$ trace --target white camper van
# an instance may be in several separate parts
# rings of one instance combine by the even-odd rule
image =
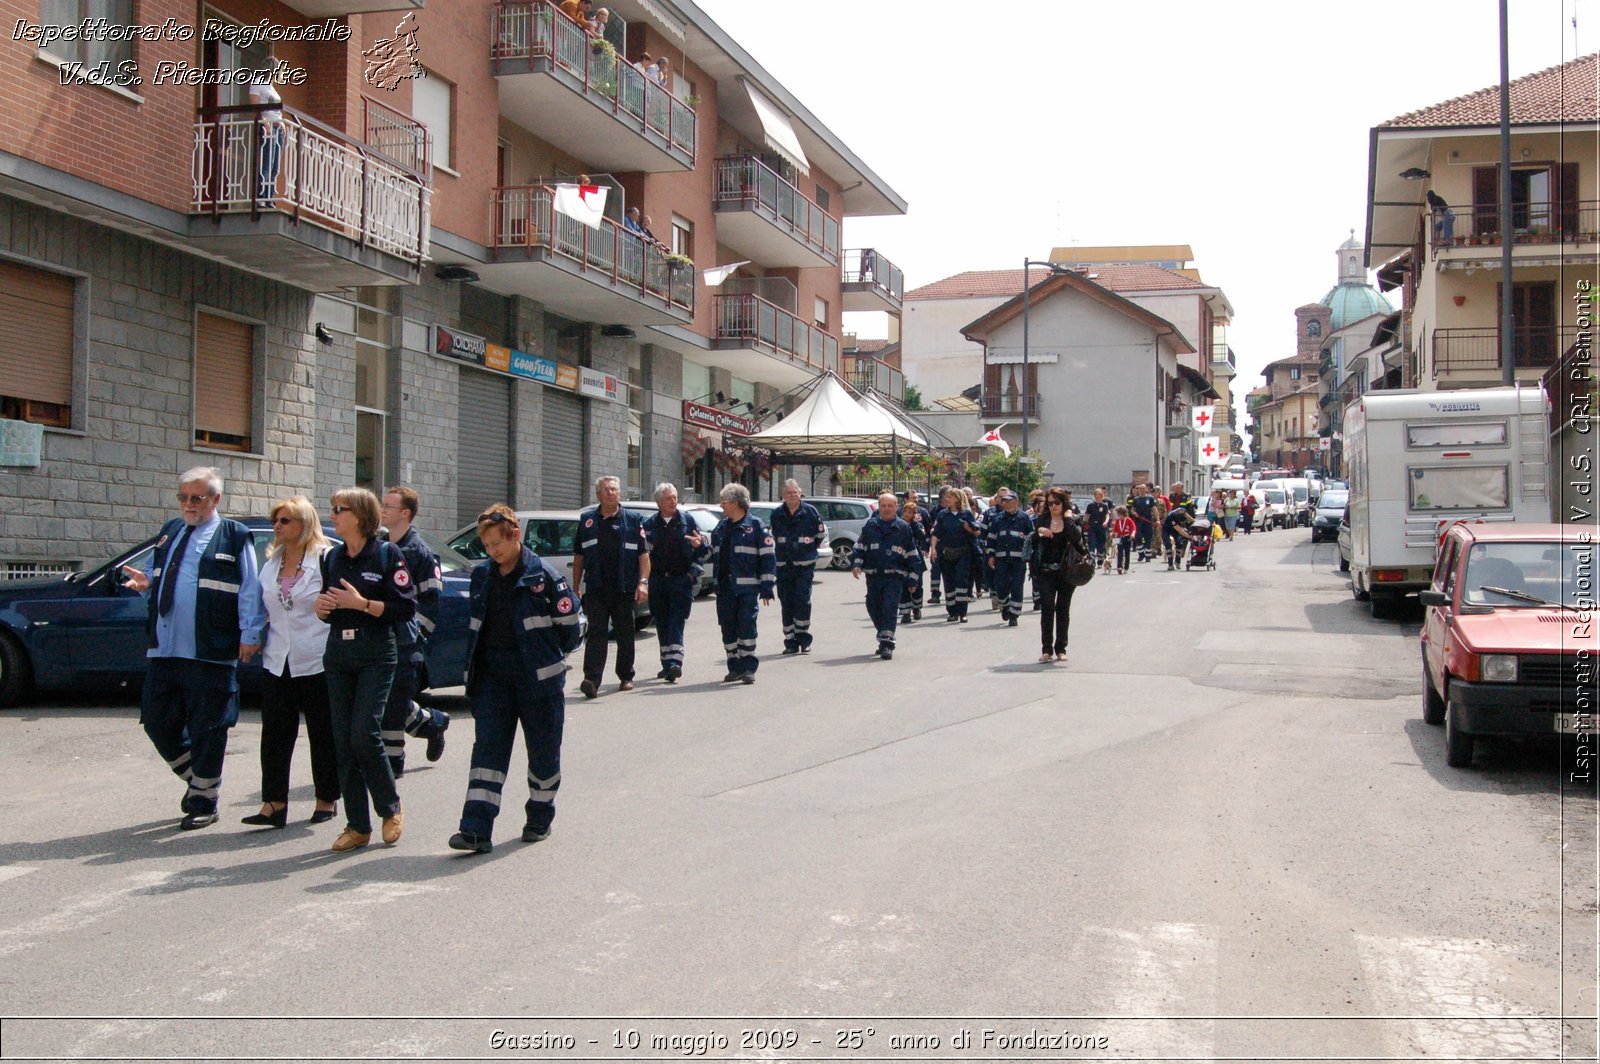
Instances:
[[[1351,591],[1358,600],[1369,600],[1373,617],[1387,616],[1400,597],[1428,587],[1441,537],[1454,522],[1547,521],[1548,514],[1546,398],[1538,384],[1502,388],[1421,392],[1412,390],[1370,393],[1349,406],[1345,416],[1345,456],[1350,478],[1349,514]]]

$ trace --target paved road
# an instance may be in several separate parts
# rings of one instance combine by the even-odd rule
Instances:
[[[556,834],[533,847],[517,842],[518,783],[493,855],[463,858],[445,849],[463,794],[472,722],[460,697],[446,757],[405,777],[406,836],[396,848],[330,855],[337,822],[310,828],[309,763],[300,751],[290,830],[254,832],[236,822],[257,806],[259,722],[248,708],[231,739],[222,823],[201,833],[176,832],[178,788],[143,737],[133,707],[84,703],[0,713],[0,1013],[103,1018],[5,1024],[4,1055],[327,1054],[498,1056],[495,1029],[526,1039],[521,1056],[678,1057],[674,1036],[704,1035],[715,1056],[739,1053],[737,1017],[788,1016],[766,1058],[959,1059],[1018,1048],[1030,1029],[1105,1057],[1533,1058],[1594,1053],[1595,792],[1567,786],[1553,748],[1484,745],[1472,772],[1444,766],[1441,731],[1421,723],[1415,621],[1376,623],[1350,597],[1332,545],[1309,546],[1304,532],[1277,532],[1221,545],[1217,572],[1099,576],[1077,596],[1069,664],[1037,666],[1036,616],[1010,631],[984,610],[966,627],[926,619],[904,631],[893,662],[876,660],[859,584],[836,572],[819,578],[815,655],[782,659],[776,611],[763,613],[759,683],[725,688],[712,603],[696,605],[685,681],[570,703]],[[574,1048],[540,1051],[544,1031]]]

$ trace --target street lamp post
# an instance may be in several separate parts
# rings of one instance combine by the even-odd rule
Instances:
[[[1022,414],[1023,418],[1021,450],[1024,458],[1028,453],[1029,432],[1027,402],[1030,394],[1026,390],[1029,386],[1029,322],[1031,278],[1028,270],[1034,265],[1043,266],[1056,275],[1070,271],[1066,265],[1048,261],[1031,260],[1025,257],[1023,272],[1023,342],[1022,351],[1023,385],[1024,390]]]

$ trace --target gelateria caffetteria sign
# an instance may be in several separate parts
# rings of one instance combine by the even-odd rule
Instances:
[[[759,431],[759,423],[755,420],[691,401],[684,401],[682,419],[686,423],[695,425],[699,427],[741,435],[752,435]]]

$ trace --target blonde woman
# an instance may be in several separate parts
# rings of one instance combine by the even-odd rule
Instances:
[[[310,822],[323,823],[335,815],[339,781],[323,660],[329,631],[327,623],[315,615],[315,602],[321,591],[320,564],[331,544],[323,534],[315,507],[306,497],[297,495],[277,502],[271,511],[275,536],[259,579],[269,624],[262,656],[266,674],[263,686],[261,759],[263,803],[260,812],[243,818],[244,825],[286,827],[291,764],[302,712],[305,716],[316,802]]]

